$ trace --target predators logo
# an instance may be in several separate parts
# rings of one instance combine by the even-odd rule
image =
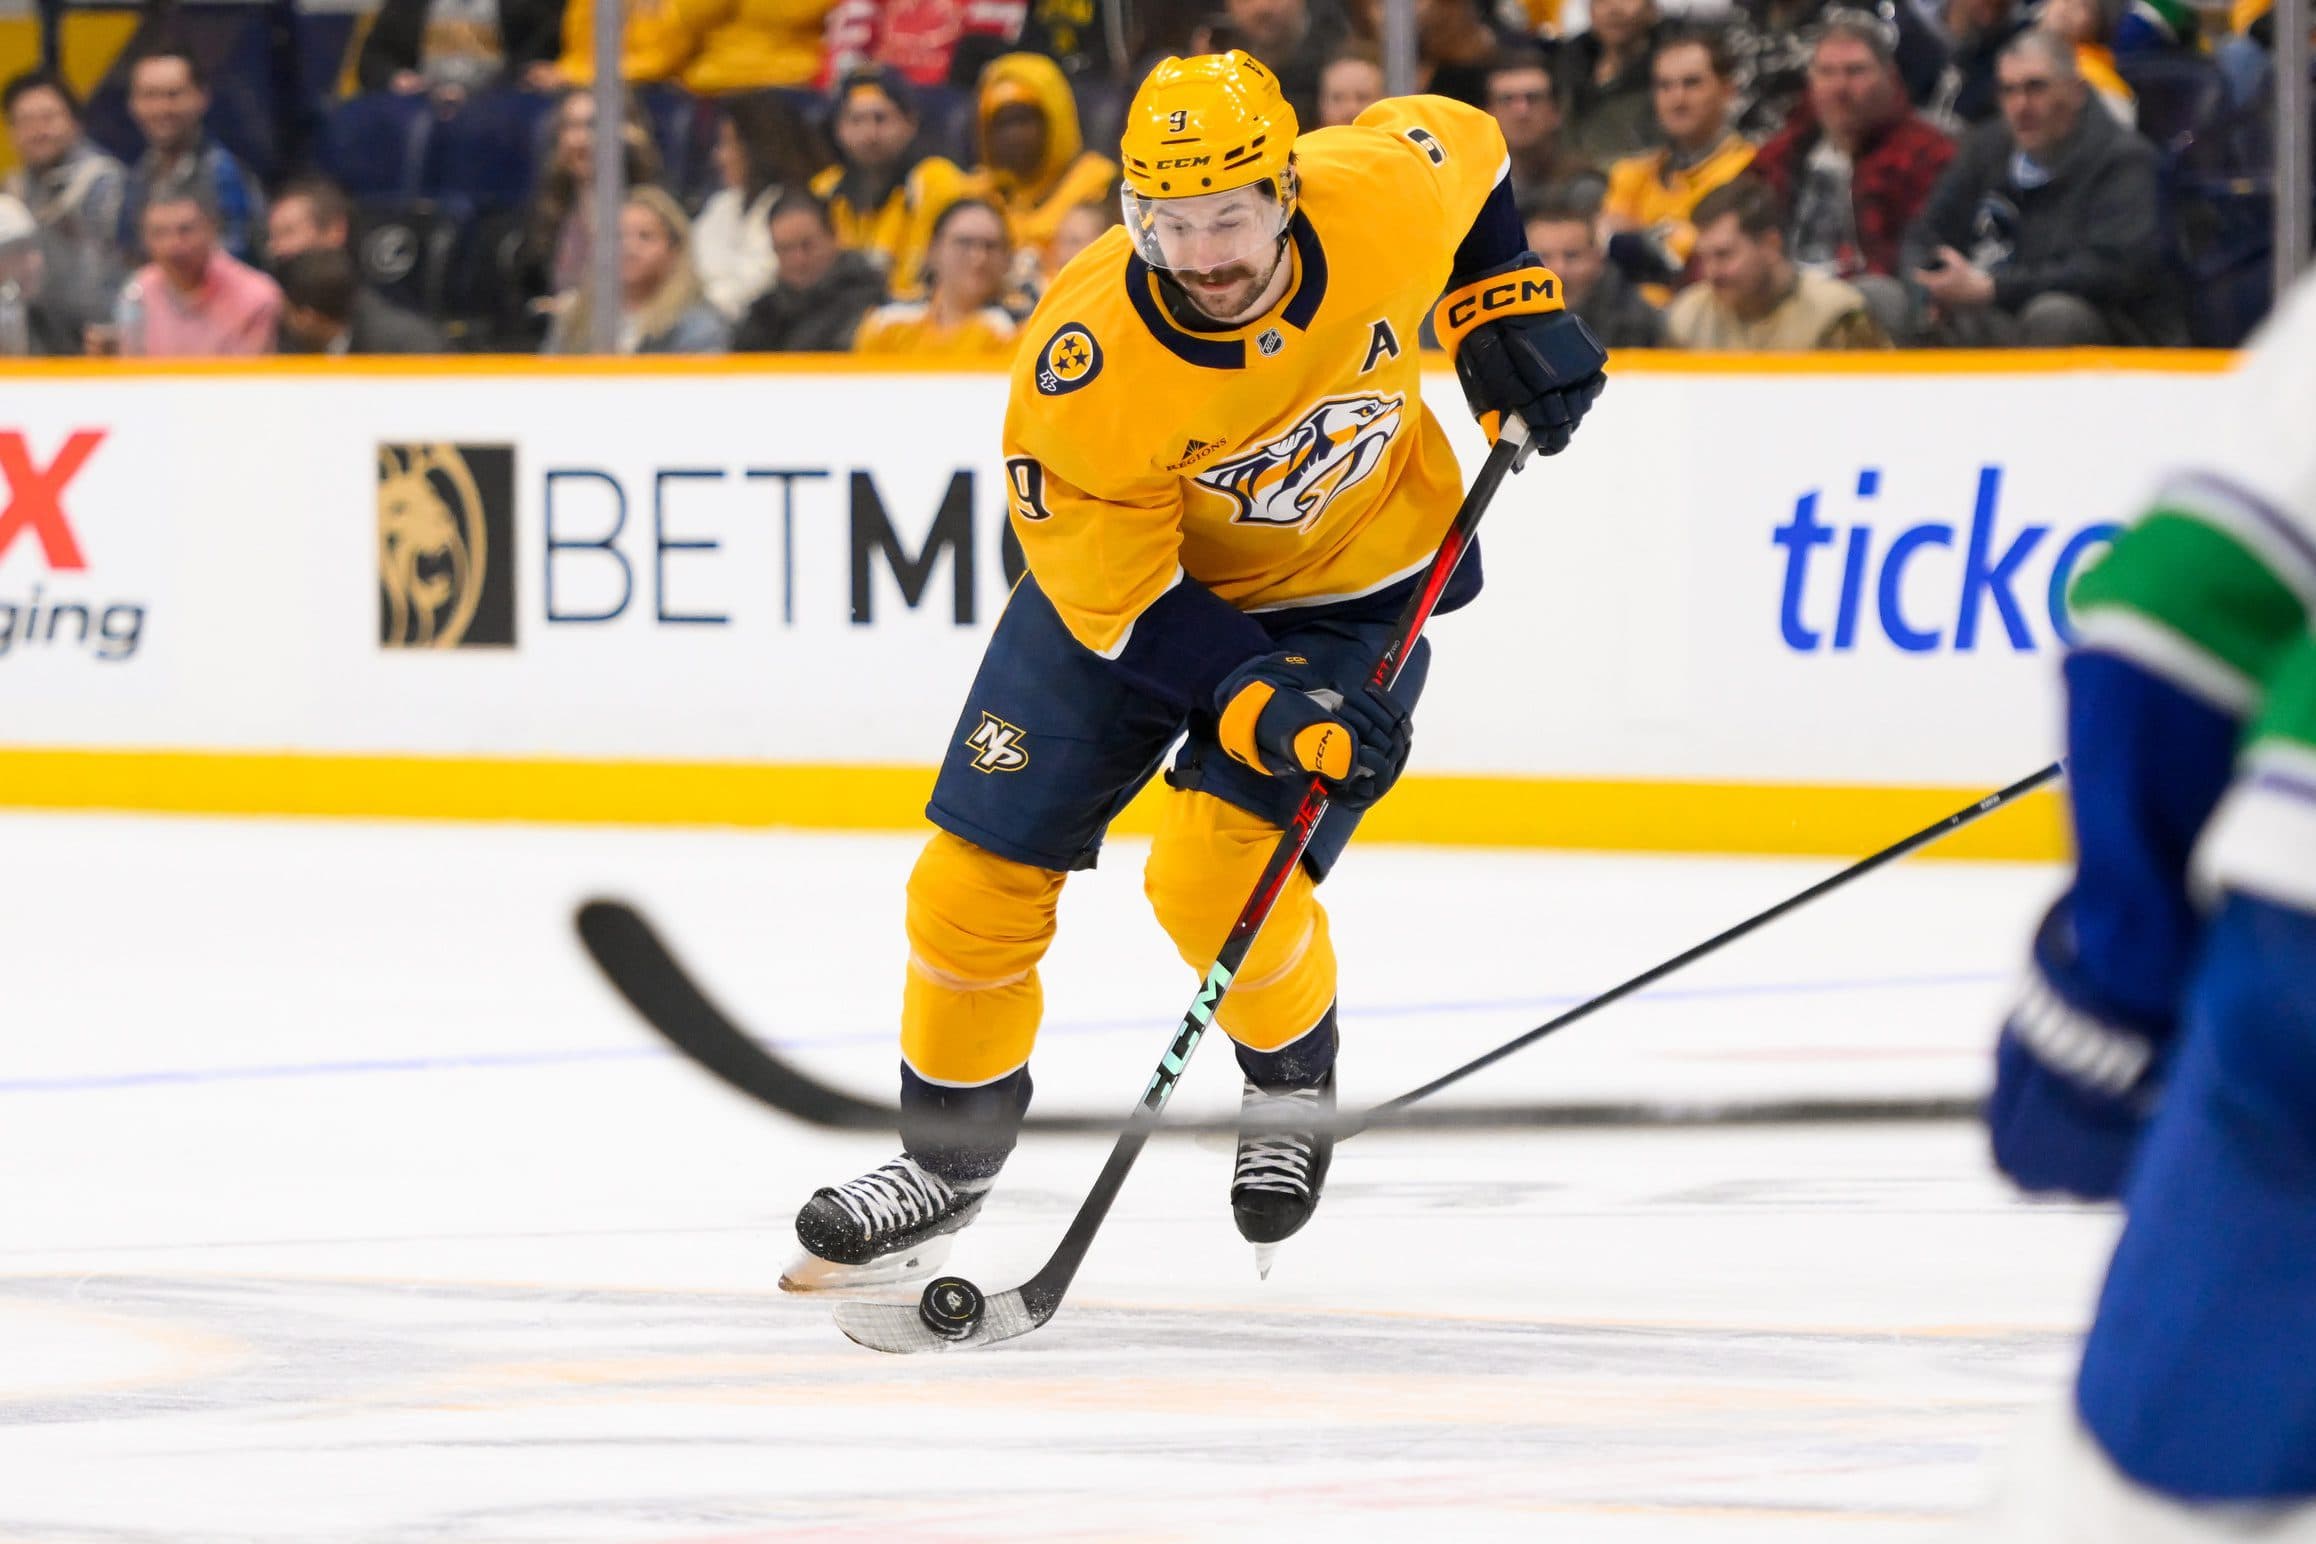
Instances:
[[[1029,756],[1023,745],[1024,731],[984,710],[979,724],[964,742],[976,752],[972,764],[974,770],[987,774],[1018,771],[1029,763]]]
[[[1196,475],[1195,482],[1233,500],[1233,522],[1310,530],[1341,493],[1367,476],[1380,462],[1403,420],[1403,396],[1364,395],[1324,400],[1286,434]]]

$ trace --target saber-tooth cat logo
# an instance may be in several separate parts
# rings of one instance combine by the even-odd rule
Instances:
[[[1194,475],[1196,483],[1233,500],[1233,522],[1310,530],[1341,493],[1364,478],[1380,462],[1403,420],[1403,397],[1371,394],[1324,400],[1286,434]]]
[[[514,458],[512,446],[414,445],[381,444],[378,448],[377,512],[381,647],[393,649],[504,647],[515,643],[513,510]]]
[[[967,737],[965,743],[974,749],[973,769],[986,774],[1018,771],[1029,763],[1029,755],[1023,747],[1024,731],[984,710],[980,723]]]

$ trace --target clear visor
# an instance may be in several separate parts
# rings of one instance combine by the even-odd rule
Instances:
[[[1129,185],[1122,194],[1125,223],[1141,256],[1151,267],[1171,272],[1210,272],[1238,265],[1260,267],[1267,263],[1287,227],[1292,207],[1275,179],[1223,192],[1186,197],[1141,198]]]

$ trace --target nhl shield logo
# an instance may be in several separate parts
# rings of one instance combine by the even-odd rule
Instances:
[[[1102,351],[1089,329],[1072,322],[1057,331],[1039,354],[1035,372],[1036,388],[1044,395],[1062,395],[1082,388],[1099,374],[1103,361]]]
[[[966,738],[964,743],[975,751],[973,769],[986,774],[1017,771],[1028,765],[1029,757],[1024,745],[1025,735],[1019,728],[984,710],[979,724]]]
[[[1261,354],[1266,357],[1276,356],[1283,349],[1283,337],[1277,329],[1273,328],[1264,331],[1257,339],[1257,346]]]

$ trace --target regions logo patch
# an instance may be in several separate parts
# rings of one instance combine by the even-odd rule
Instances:
[[[1038,358],[1035,374],[1036,388],[1044,395],[1060,395],[1074,391],[1088,384],[1101,372],[1103,357],[1100,347],[1089,330],[1080,324],[1072,323],[1060,329],[1047,343]]]
[[[1029,763],[1029,755],[1022,745],[1025,738],[1023,730],[984,710],[977,727],[966,737],[965,744],[974,750],[973,769],[986,774],[1018,771]]]

